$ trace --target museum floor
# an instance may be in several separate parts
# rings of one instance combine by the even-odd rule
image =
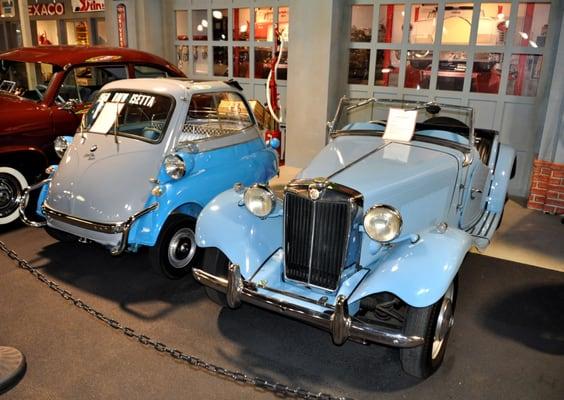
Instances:
[[[191,277],[171,282],[151,270],[145,252],[115,258],[99,246],[57,243],[42,231],[18,226],[0,231],[0,239],[82,300],[136,330],[188,353],[246,373],[305,388],[358,399],[490,399],[564,399],[564,273],[563,226],[559,218],[529,211],[510,200],[501,228],[485,255],[469,254],[460,272],[460,291],[455,324],[442,368],[427,381],[419,381],[403,373],[397,359],[397,350],[374,345],[368,346],[348,342],[342,347],[333,346],[328,333],[245,304],[236,311],[221,309],[207,299],[202,288]],[[27,356],[28,370],[22,381],[3,397],[7,399],[149,399],[212,398],[216,399],[275,398],[269,393],[233,383],[193,368],[148,348],[110,328],[85,312],[75,307],[0,254],[0,345],[17,347]],[[281,179],[295,171],[284,169]]]

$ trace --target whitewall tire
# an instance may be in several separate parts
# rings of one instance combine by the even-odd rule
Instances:
[[[12,222],[19,218],[18,204],[17,199],[28,185],[26,178],[17,170],[10,167],[0,166],[0,225],[4,225]]]

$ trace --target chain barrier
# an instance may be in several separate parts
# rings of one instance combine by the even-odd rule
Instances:
[[[167,354],[176,360],[184,362],[193,367],[204,370],[214,375],[271,392],[277,396],[304,399],[337,400],[351,400],[350,398],[334,396],[326,393],[315,393],[299,387],[292,387],[258,377],[250,376],[244,373],[219,366],[192,355],[190,355],[136,331],[105,315],[79,298],[74,297],[72,293],[53,281],[26,260],[22,258],[13,250],[0,240],[0,250],[8,257],[17,263],[18,267],[27,271],[70,303],[101,321],[110,327],[122,333],[127,337],[135,339],[143,345],[152,348],[158,352]]]

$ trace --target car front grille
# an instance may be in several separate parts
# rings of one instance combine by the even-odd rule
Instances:
[[[335,290],[338,286],[342,270],[358,261],[360,239],[356,222],[361,208],[362,197],[357,192],[326,182],[322,184],[308,181],[300,181],[289,185],[285,194],[284,210],[285,220],[285,274],[286,278],[330,290]],[[309,195],[309,187],[315,187],[325,185],[319,190],[320,196],[316,199],[311,199]]]

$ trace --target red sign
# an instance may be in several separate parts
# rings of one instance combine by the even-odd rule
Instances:
[[[127,36],[127,24],[126,7],[122,2],[116,6],[117,12],[117,21],[118,35],[119,47],[128,47]]]
[[[57,16],[63,15],[65,11],[63,3],[48,3],[46,4],[32,4],[28,6],[28,12],[30,16],[50,16],[59,15]]]
[[[72,9],[74,13],[81,12],[90,12],[105,11],[105,0],[72,0]]]

